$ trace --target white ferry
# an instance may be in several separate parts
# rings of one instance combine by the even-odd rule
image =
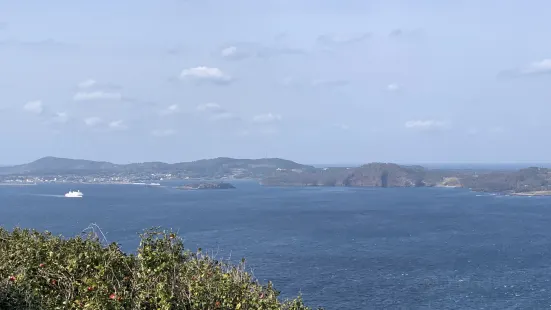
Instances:
[[[82,198],[83,196],[82,192],[78,191],[80,190],[74,191],[70,190],[72,191],[70,191],[64,195],[66,196],[64,197],[73,198]]]

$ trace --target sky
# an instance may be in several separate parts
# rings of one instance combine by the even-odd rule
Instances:
[[[118,163],[153,161],[177,162],[224,156],[243,158],[279,157],[310,164],[364,163],[376,161],[406,163],[455,163],[550,162],[551,143],[547,142],[551,127],[551,2],[543,0],[516,1],[364,0],[169,0],[69,1],[0,1],[0,164],[18,164],[49,156],[111,161]]]

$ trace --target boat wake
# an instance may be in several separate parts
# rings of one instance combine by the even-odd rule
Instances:
[[[62,195],[46,194],[29,194],[33,196],[49,197],[54,197],[63,198],[66,196]]]

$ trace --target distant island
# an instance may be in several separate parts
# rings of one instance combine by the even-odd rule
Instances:
[[[468,169],[460,170],[428,169],[421,166],[407,166],[390,163],[371,163],[354,168],[326,168],[302,173],[286,172],[261,180],[262,184],[268,186],[335,186],[360,187],[428,187],[466,188],[475,191],[522,195],[526,196],[545,195],[551,195],[551,170],[546,168],[531,167],[513,171],[476,171]]]
[[[293,186],[394,187],[428,187],[465,188],[477,191],[509,194],[525,196],[551,195],[551,170],[546,168],[532,167],[516,170],[483,170],[479,171],[471,169],[430,169],[420,166],[402,165],[391,163],[371,163],[357,167],[341,167],[321,168],[297,163],[293,161],[277,158],[249,159],[239,159],[223,157],[171,164],[159,162],[136,163],[123,165],[106,162],[48,157],[30,163],[14,166],[0,167],[0,184],[18,185],[53,182],[120,184],[141,183],[153,183],[172,180],[198,180],[199,184],[212,180],[255,179],[265,186]],[[212,185],[201,185],[207,189],[218,189]]]
[[[235,188],[232,184],[223,182],[219,182],[215,183],[200,183],[186,184],[175,188],[182,190],[204,190],[225,189],[235,189]]]
[[[274,175],[279,171],[300,172],[316,169],[312,166],[299,164],[292,161],[276,158],[250,159],[238,159],[223,157],[186,162],[175,163],[151,162],[123,164],[86,160],[49,157],[45,157],[30,163],[5,167],[0,167],[0,183],[11,183],[15,184],[53,182],[120,184],[145,183],[157,183],[161,181],[178,180],[201,180],[248,179],[260,179]]]

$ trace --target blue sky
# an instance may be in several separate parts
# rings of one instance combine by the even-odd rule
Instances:
[[[308,163],[358,163],[376,161],[409,163],[438,162],[550,162],[551,144],[547,142],[551,127],[551,21],[548,17],[550,1],[383,1],[277,0],[70,1],[51,0],[39,2],[5,1],[0,4],[0,164],[27,162],[46,155],[125,162],[158,161],[175,162],[222,156],[251,158],[280,157]]]

